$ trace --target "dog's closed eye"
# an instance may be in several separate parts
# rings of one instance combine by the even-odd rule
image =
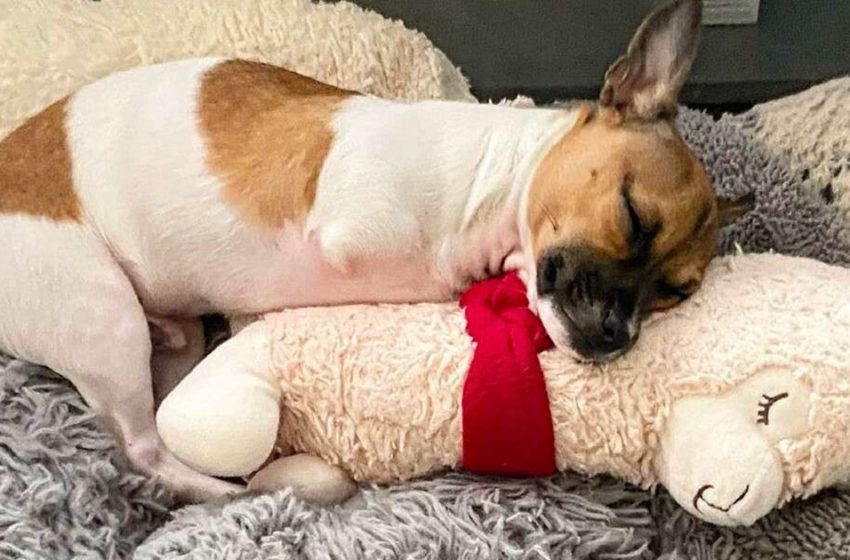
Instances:
[[[629,220],[629,236],[632,243],[638,242],[643,234],[643,225],[640,217],[633,203],[629,190],[628,185],[624,185],[622,192],[622,195],[624,203]]]
[[[621,195],[626,213],[628,217],[628,236],[630,248],[634,256],[638,258],[647,257],[649,254],[652,242],[661,228],[656,224],[648,224],[641,216],[633,200],[630,192],[632,179],[629,175],[625,177],[621,191]]]
[[[689,281],[682,284],[675,284],[663,278],[656,281],[655,286],[657,296],[664,298],[674,298],[680,301],[684,301],[691,296],[698,286],[696,281]]]

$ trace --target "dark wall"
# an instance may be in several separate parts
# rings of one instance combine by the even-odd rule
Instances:
[[[477,95],[484,98],[526,93],[540,101],[597,94],[606,67],[621,53],[640,20],[656,2],[652,0],[354,0],[361,5],[401,20],[429,36],[469,77]],[[801,88],[823,79],[850,72],[850,0],[761,0],[760,20],[756,26],[704,27],[702,47],[683,101],[693,103],[753,102]]]

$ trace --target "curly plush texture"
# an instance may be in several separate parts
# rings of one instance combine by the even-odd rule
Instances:
[[[280,424],[280,439],[298,449],[324,452],[317,454],[335,464],[353,465],[354,479],[381,482],[411,479],[435,472],[435,466],[449,468],[457,463],[460,435],[460,394],[472,355],[472,342],[466,334],[463,316],[454,304],[425,304],[421,306],[354,306],[334,314],[335,309],[295,310],[299,329],[289,329],[289,321],[263,320],[270,330],[271,345],[270,367],[278,368],[278,379],[285,402]],[[336,376],[341,363],[350,376]]]
[[[182,58],[213,55],[250,59],[280,65],[331,84],[398,100],[445,99],[473,101],[466,79],[423,34],[348,2],[314,3],[309,0],[179,0],[110,0],[101,2],[73,0],[0,0],[0,125],[0,138],[33,113],[88,83],[119,70]]]

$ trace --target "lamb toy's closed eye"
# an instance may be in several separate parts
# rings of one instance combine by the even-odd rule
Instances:
[[[717,259],[710,268],[703,288],[682,306],[650,318],[636,347],[620,360],[601,366],[579,364],[557,349],[539,354],[550,405],[556,467],[591,474],[608,473],[644,487],[662,483],[685,509],[707,521],[725,525],[749,524],[789,500],[850,479],[850,271],[788,256],[762,255]],[[462,465],[462,395],[475,345],[466,333],[465,314],[454,303],[289,310],[264,316],[213,352],[166,398],[157,415],[163,439],[177,456],[201,471],[220,476],[247,476],[263,464],[275,448],[317,457],[358,481],[385,482],[399,481]],[[293,484],[338,484],[340,479],[318,481],[306,478]],[[294,473],[275,471],[292,484]],[[264,486],[275,476],[264,472]]]

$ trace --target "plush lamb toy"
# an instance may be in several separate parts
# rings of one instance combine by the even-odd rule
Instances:
[[[490,294],[466,293],[465,311],[454,304],[387,305],[300,309],[268,314],[214,351],[165,399],[157,415],[163,440],[177,456],[201,471],[218,476],[248,476],[265,463],[275,447],[290,456],[268,466],[255,477],[261,488],[295,484],[307,495],[322,496],[322,484],[337,498],[347,493],[344,472],[355,481],[394,482],[454,467],[501,474],[547,474],[557,467],[594,475],[605,472],[646,488],[661,482],[685,509],[704,520],[723,525],[750,524],[786,501],[850,479],[850,271],[808,260],[772,255],[720,258],[711,265],[703,288],[682,306],[650,318],[636,347],[622,358],[605,365],[578,364],[560,350],[536,351],[548,346],[530,315],[517,278],[489,281]]]

